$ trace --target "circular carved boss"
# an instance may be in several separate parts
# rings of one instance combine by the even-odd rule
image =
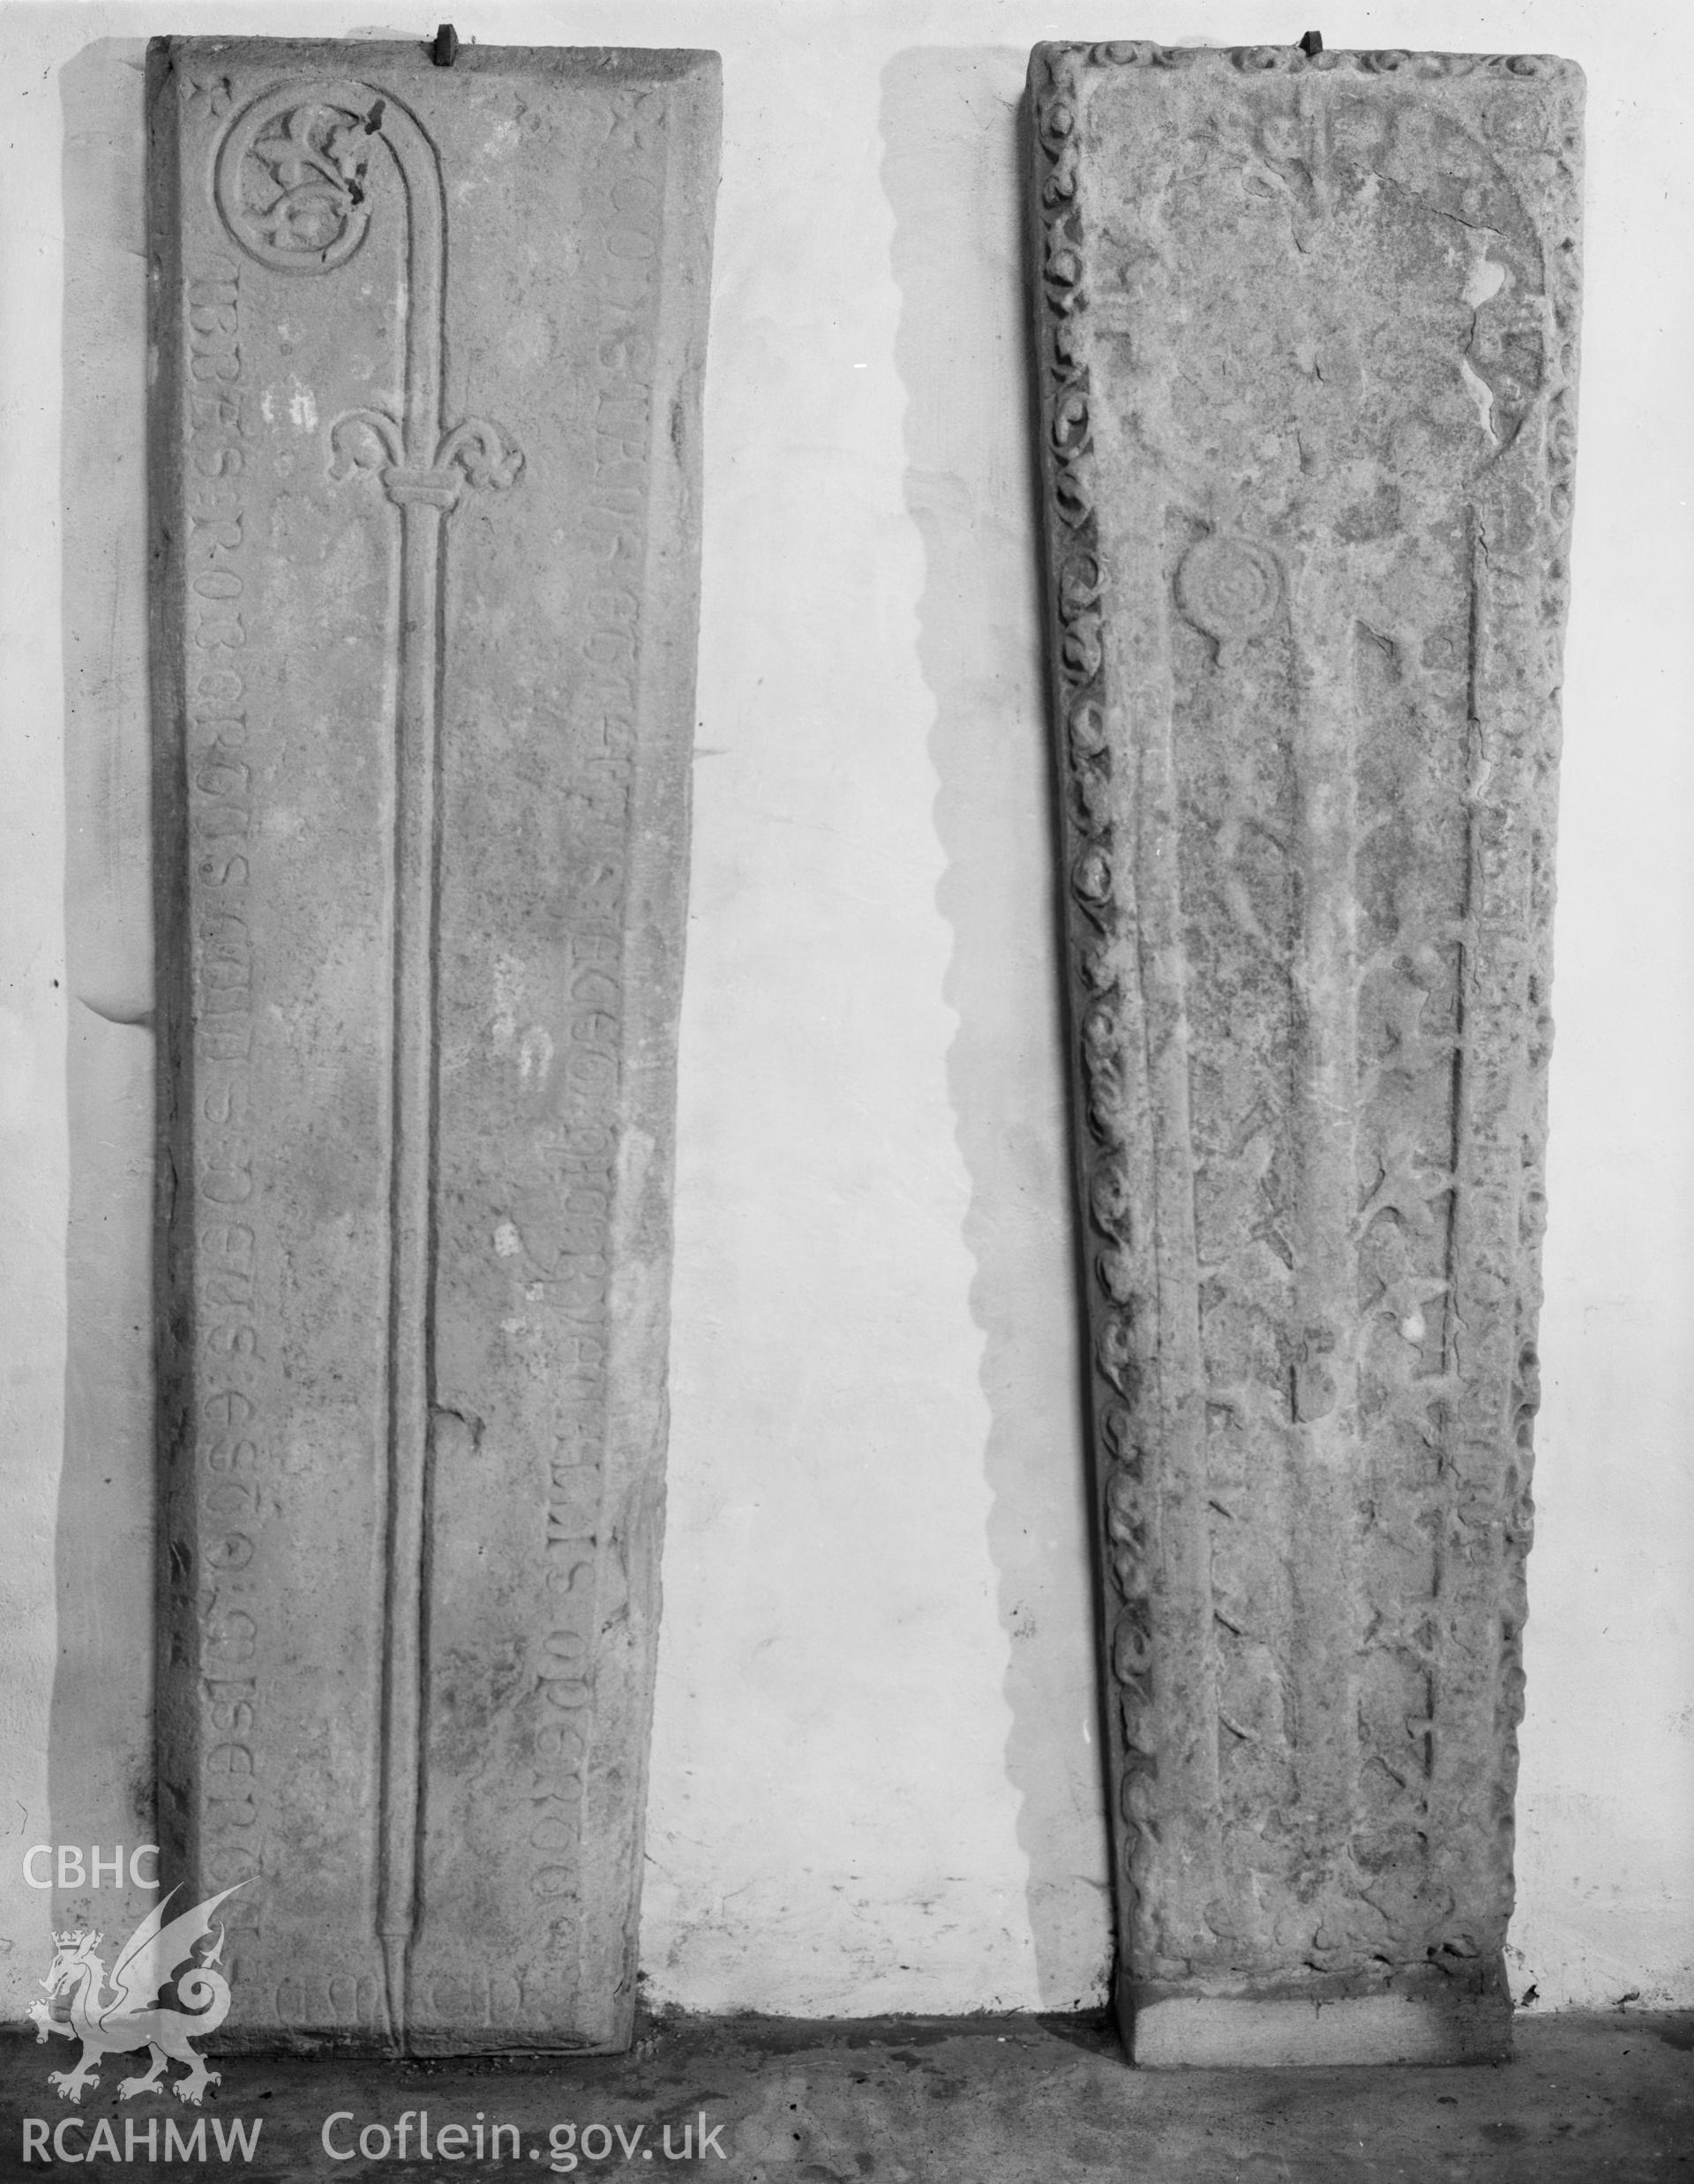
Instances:
[[[364,240],[370,217],[367,175],[384,103],[374,92],[368,114],[345,103],[359,86],[302,86],[297,84],[279,87],[258,98],[232,123],[217,156],[214,189],[219,213],[233,239],[253,258],[281,272],[312,273],[334,269],[350,258]]]
[[[1211,534],[1191,545],[1177,569],[1174,584],[1176,602],[1185,617],[1203,632],[1223,643],[1238,640],[1261,633],[1275,619],[1282,601],[1282,576],[1275,558],[1264,549],[1240,535]]]

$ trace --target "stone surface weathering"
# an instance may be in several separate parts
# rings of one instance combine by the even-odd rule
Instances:
[[[629,2034],[662,1513],[675,1028],[683,947],[699,544],[700,398],[719,131],[717,60],[709,54],[467,49],[445,70],[420,45],[165,39],[150,50],[154,687],[161,1007],[159,1355],[164,1490],[160,1821],[168,1884],[229,1889],[229,2042],[328,2037],[428,2051],[620,2046]]]
[[[1574,452],[1581,74],[1548,58],[1168,49],[1141,44],[1041,46],[1031,59],[1033,265],[1056,744],[1061,793],[1120,1917],[1121,2004],[1138,2061],[1315,2061],[1499,2053],[1510,2038],[1501,1950],[1512,1898],[1512,1818],[1536,1360],[1558,704]]]

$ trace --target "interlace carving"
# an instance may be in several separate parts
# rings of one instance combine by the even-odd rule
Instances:
[[[253,106],[228,141],[220,169],[219,203],[227,224],[249,252],[279,271],[322,272],[349,258],[363,241],[371,220],[366,184],[384,101],[376,101],[368,115],[319,101],[277,107],[272,99]]]

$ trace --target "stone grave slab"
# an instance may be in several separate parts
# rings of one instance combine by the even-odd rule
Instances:
[[[1558,714],[1575,432],[1581,74],[1545,57],[1172,49],[1128,43],[1038,47],[1031,69],[1032,263],[1057,768],[1062,802],[1077,1174],[1091,1363],[1124,2024],[1136,2061],[1158,2063],[1451,2060],[1506,2052],[1511,2007],[1504,1979],[1534,1410]]]
[[[222,1891],[234,2000],[225,2044],[337,2040],[431,2051],[618,2047],[629,2038],[663,1500],[674,1055],[684,934],[700,533],[701,393],[720,127],[716,55],[464,47],[446,68],[421,44],[165,38],[150,49],[153,592],[161,1031],[158,1348],[163,1476],[160,1819],[167,1885]]]

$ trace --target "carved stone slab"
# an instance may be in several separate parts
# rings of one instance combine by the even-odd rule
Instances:
[[[1038,47],[1031,70],[1035,300],[1057,752],[1066,829],[1067,904],[1121,1925],[1121,2003],[1136,2060],[1181,2062],[1432,2059],[1503,2050],[1510,2032],[1500,1955],[1509,1911],[1539,1275],[1558,696],[1574,447],[1581,74],[1550,58],[1163,49],[1128,45]]]
[[[699,538],[700,400],[719,128],[715,55],[468,49],[438,70],[421,45],[166,39],[151,49],[154,636],[163,1027],[159,1351],[165,1495],[160,1804],[169,1883],[226,1889],[235,2005],[222,2040],[327,2037],[431,2051],[620,2046],[629,2036],[661,1529],[675,1029],[683,950]]]

